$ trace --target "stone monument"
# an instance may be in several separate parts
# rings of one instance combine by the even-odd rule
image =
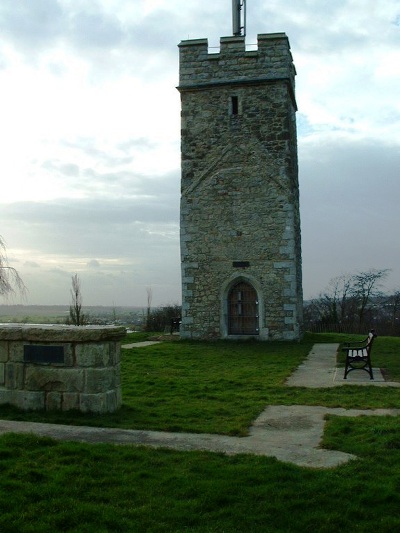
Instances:
[[[49,325],[0,324],[0,405],[9,404],[24,410],[50,410],[63,411],[76,410],[87,413],[108,413],[117,411],[122,403],[120,373],[120,341],[126,334],[125,328],[108,326],[73,326]]]

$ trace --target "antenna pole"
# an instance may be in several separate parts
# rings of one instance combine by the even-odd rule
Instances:
[[[246,0],[232,0],[232,12],[233,34],[235,36],[246,36]]]

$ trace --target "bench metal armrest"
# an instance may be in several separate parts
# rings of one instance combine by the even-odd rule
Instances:
[[[356,341],[348,342],[344,343],[344,348],[349,348],[353,346],[358,347],[367,345],[368,343],[369,338],[368,337],[360,341]]]

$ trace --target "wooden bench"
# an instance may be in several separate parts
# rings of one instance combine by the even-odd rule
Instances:
[[[377,335],[374,330],[371,330],[368,335],[363,341],[345,344],[342,350],[346,352],[344,379],[347,379],[347,375],[354,370],[365,370],[370,375],[370,379],[374,380],[371,362],[371,354],[373,342]]]
[[[170,332],[171,336],[174,331],[179,332],[180,328],[181,321],[181,317],[175,317],[177,318],[172,318],[170,324]]]

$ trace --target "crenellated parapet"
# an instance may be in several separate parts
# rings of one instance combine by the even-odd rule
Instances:
[[[221,37],[219,53],[209,53],[208,40],[202,39],[182,41],[179,45],[180,55],[180,72],[179,91],[205,88],[211,85],[262,83],[280,80],[286,80],[290,85],[292,96],[294,100],[294,91],[296,70],[294,66],[288,38],[285,33],[274,33],[272,34],[258,34],[258,50],[246,51],[245,38],[241,36],[231,37]]]

